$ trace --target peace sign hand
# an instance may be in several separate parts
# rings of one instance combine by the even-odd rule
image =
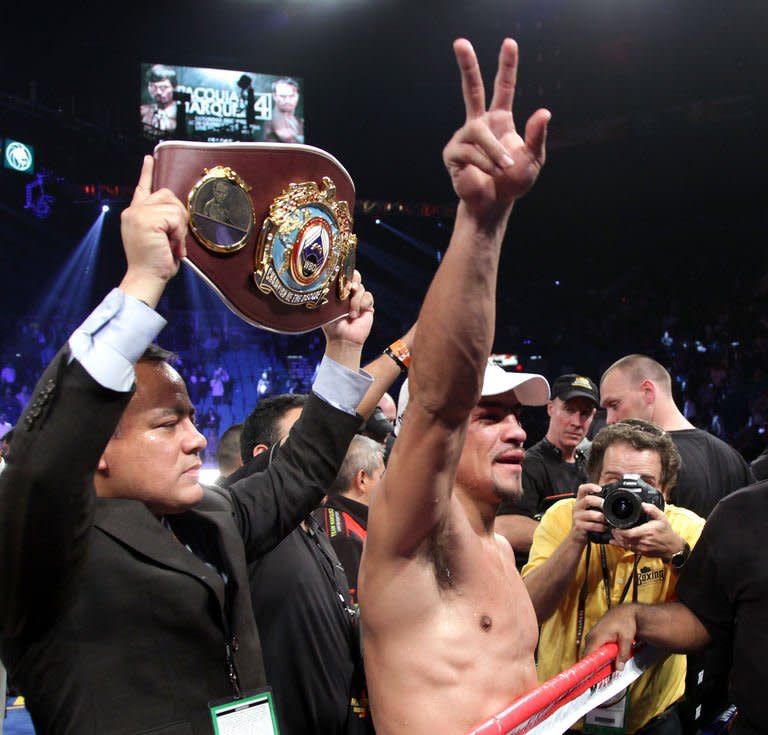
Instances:
[[[443,158],[457,194],[473,214],[481,216],[495,209],[507,209],[533,186],[544,163],[546,132],[551,115],[546,109],[539,109],[530,117],[526,125],[524,140],[516,131],[512,110],[517,77],[518,47],[514,40],[506,38],[501,47],[491,106],[486,110],[485,91],[477,58],[471,45],[465,38],[454,41],[454,51],[461,74],[463,94],[467,116],[466,122],[453,136],[444,149]]]

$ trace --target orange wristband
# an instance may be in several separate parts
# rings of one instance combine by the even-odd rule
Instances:
[[[384,353],[388,355],[400,368],[402,372],[407,372],[411,361],[411,354],[409,349],[403,340],[398,339],[386,348],[385,347]]]

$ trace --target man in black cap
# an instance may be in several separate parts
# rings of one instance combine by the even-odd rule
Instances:
[[[565,374],[557,378],[553,383],[547,409],[549,420],[548,430],[544,438],[527,450],[522,465],[523,494],[518,500],[504,499],[499,507],[495,524],[496,531],[506,537],[514,549],[518,568],[522,568],[527,560],[534,532],[543,513],[553,502],[566,497],[575,497],[579,485],[588,482],[583,444],[599,404],[599,390],[590,378],[576,374]]]

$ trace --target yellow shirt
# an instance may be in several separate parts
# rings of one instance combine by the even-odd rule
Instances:
[[[608,609],[604,585],[599,544],[592,543],[583,636],[580,651],[576,651],[576,636],[579,595],[584,581],[586,549],[582,552],[575,578],[565,592],[555,613],[541,625],[537,667],[539,681],[544,682],[576,663],[582,655],[586,634]],[[631,687],[626,732],[631,734],[682,697],[685,689],[686,660],[684,655],[671,655],[647,670]],[[535,533],[528,561],[523,570],[523,577],[544,563],[567,537],[572,527],[572,510],[576,499],[566,499],[556,503],[546,511]],[[674,599],[678,573],[661,559],[641,556],[638,565],[638,602],[651,604]],[[612,608],[617,605],[634,567],[635,553],[614,546],[605,545]],[[666,503],[664,511],[672,529],[693,548],[701,533],[705,520],[689,510]],[[625,600],[632,602],[633,586],[631,582]]]

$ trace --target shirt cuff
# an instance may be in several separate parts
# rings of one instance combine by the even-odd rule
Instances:
[[[373,381],[373,377],[361,369],[355,371],[340,364],[327,356],[323,356],[313,386],[313,392],[319,397],[334,407],[351,415],[355,415],[357,407],[362,400]]]
[[[115,391],[126,392],[130,390],[135,380],[134,365],[166,324],[166,320],[144,303],[114,288],[75,331],[69,339],[69,344],[72,355],[99,384]]]

